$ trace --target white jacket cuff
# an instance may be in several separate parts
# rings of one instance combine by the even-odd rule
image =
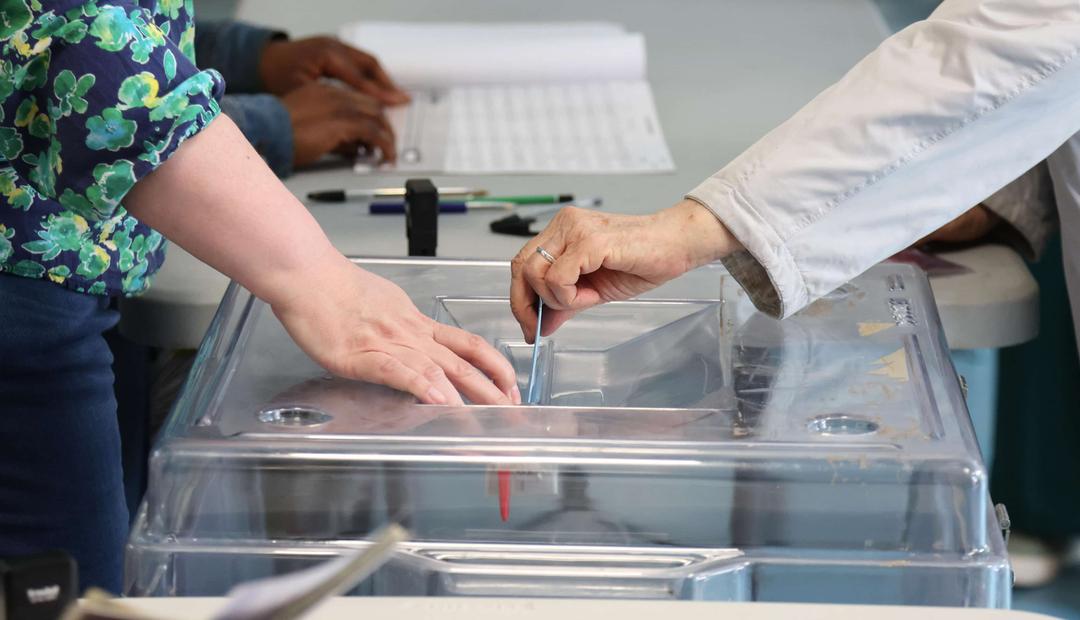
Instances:
[[[714,177],[710,177],[685,196],[710,210],[744,248],[722,259],[727,270],[747,293],[753,303],[760,311],[777,318],[784,318],[809,303],[809,294],[804,280],[794,259],[770,223],[765,219],[729,185]]]

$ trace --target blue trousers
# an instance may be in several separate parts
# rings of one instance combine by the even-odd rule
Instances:
[[[106,298],[77,293],[47,281],[0,274],[0,557],[54,549],[69,551],[78,562],[81,588],[97,586],[118,594],[121,590],[123,546],[127,535],[128,517],[123,490],[120,445],[113,388],[112,356],[102,334],[116,323],[118,317]]]

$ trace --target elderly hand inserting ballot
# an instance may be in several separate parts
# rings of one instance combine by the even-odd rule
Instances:
[[[697,202],[687,199],[668,209],[649,215],[619,215],[570,207],[560,211],[547,228],[525,246],[512,261],[511,308],[522,329],[527,341],[531,342],[536,326],[538,297],[543,298],[546,308],[542,335],[549,335],[576,313],[601,303],[630,299],[690,270],[727,255],[739,245],[714,215]],[[536,251],[541,247],[555,258],[551,263]]]
[[[1039,226],[1036,208],[1052,191],[1061,223],[1067,276],[1071,285],[1080,280],[1080,63],[1080,9],[1075,2],[1046,1],[946,0],[930,17],[890,37],[838,81],[685,195],[688,200],[655,215],[634,217],[564,212],[515,258],[511,294],[513,311],[528,339],[536,323],[532,305],[538,294],[553,310],[544,318],[544,333],[550,333],[574,313],[602,302],[630,298],[708,260],[720,259],[759,310],[776,318],[787,318],[876,264],[919,240],[959,241],[981,237],[999,227],[997,211],[1024,210],[1029,214],[1009,219],[1022,234]],[[1074,322],[1080,326],[1080,302],[1072,285]],[[558,259],[550,265],[534,251],[538,245]],[[964,217],[931,236],[963,213]]]

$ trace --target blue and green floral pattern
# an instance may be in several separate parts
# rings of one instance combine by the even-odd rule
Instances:
[[[164,238],[128,214],[120,202],[137,181],[166,160],[184,140],[205,127],[218,113],[224,83],[216,71],[199,71],[194,64],[194,25],[191,0],[68,1],[0,0],[0,271],[21,276],[45,279],[90,294],[136,294],[144,290],[164,257]]]

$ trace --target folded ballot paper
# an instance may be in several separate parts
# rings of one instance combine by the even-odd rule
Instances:
[[[341,28],[341,39],[376,55],[393,78],[413,94],[413,103],[387,111],[398,140],[397,170],[469,174],[498,173],[639,173],[670,172],[675,168],[665,141],[646,74],[645,42],[642,34],[626,32],[619,24],[595,22],[549,23],[440,23],[360,22]],[[370,171],[370,167],[361,161],[357,171]]]
[[[241,584],[230,591],[228,600],[223,607],[211,616],[211,620],[291,620],[302,617],[328,598],[347,592],[388,560],[395,546],[407,538],[407,531],[396,525],[390,525],[374,533],[370,544],[361,550],[343,555],[305,570]],[[123,599],[113,599],[102,593],[91,593],[67,611],[62,620],[168,620],[164,617],[150,616],[123,603]]]

